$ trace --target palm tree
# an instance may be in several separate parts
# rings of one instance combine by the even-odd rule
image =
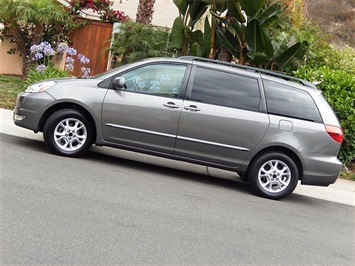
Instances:
[[[145,24],[149,24],[151,23],[154,11],[154,8],[155,0],[139,0],[139,1],[136,18],[136,22]]]

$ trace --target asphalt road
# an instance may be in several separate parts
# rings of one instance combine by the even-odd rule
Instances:
[[[315,265],[355,265],[355,207],[293,194],[283,201],[271,201],[254,196],[247,184],[233,180],[222,179],[133,161],[91,152],[85,158],[72,159],[51,155],[43,142],[0,134],[1,190],[1,265],[18,264],[209,264],[240,265],[244,264],[275,265]]]

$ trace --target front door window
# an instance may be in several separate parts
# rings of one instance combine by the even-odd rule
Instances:
[[[180,65],[173,65],[159,64],[157,65],[151,65],[140,68],[129,72],[124,74],[123,77],[125,77],[126,82],[126,86],[125,90],[128,91],[166,97],[177,98],[179,94],[184,77],[186,68],[186,66]]]

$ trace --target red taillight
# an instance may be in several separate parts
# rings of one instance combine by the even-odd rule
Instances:
[[[343,131],[341,127],[333,126],[329,125],[325,125],[326,130],[330,137],[336,141],[340,143],[343,141],[344,135]]]

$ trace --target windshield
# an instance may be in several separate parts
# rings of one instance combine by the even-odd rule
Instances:
[[[130,66],[133,63],[128,63],[130,64],[126,64],[113,69],[90,77],[90,79],[105,79],[111,76],[122,69],[123,69]]]

